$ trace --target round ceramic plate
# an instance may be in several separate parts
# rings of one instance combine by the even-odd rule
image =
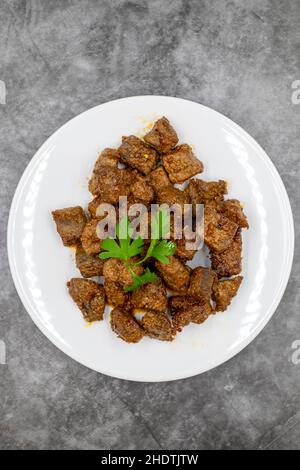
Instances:
[[[27,311],[41,331],[59,348],[78,362],[107,375],[137,381],[166,381],[188,377],[207,371],[233,357],[253,340],[268,322],[278,305],[288,281],[293,255],[294,235],[292,214],[286,190],[274,166],[262,148],[242,129],[228,118],[200,104],[176,98],[157,96],[141,96],[117,100],[94,107],[71,120],[51,136],[35,154],[25,171],[17,188],[11,208],[8,229],[8,249],[11,271],[19,295]],[[143,135],[149,128],[149,123],[164,115],[169,119],[177,131],[180,141],[190,143],[205,168],[200,178],[211,180],[226,179],[229,186],[229,197],[238,198],[243,202],[250,226],[249,231],[243,231],[243,284],[226,312],[211,316],[203,325],[190,324],[171,342],[162,342],[144,338],[139,344],[128,344],[119,339],[110,329],[107,314],[104,321],[87,326],[67,291],[66,283],[70,278],[81,276],[74,263],[74,251],[63,246],[51,216],[51,210],[76,205],[86,206],[91,197],[86,186],[98,153],[106,147],[119,147],[121,135]]]

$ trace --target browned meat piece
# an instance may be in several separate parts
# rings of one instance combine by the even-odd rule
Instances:
[[[148,283],[140,287],[133,292],[131,301],[134,308],[143,309],[147,309],[156,311],[166,313],[167,309],[167,303],[166,290],[162,282],[160,280],[154,283]]]
[[[221,280],[215,283],[213,287],[213,297],[216,302],[216,311],[225,311],[230,304],[232,299],[237,293],[243,278],[242,276],[238,276],[231,279],[225,280]]]
[[[104,278],[105,276],[105,281],[118,283],[119,285],[124,286],[131,285],[133,281],[131,274],[125,265],[123,260],[111,258],[104,262],[103,272]],[[140,265],[133,267],[134,272],[138,275],[142,274],[144,268]]]
[[[172,314],[172,330],[175,332],[181,332],[183,328],[191,323],[192,311],[189,307],[188,309],[184,310],[179,310],[173,313]]]
[[[181,331],[182,328],[187,325],[191,322],[199,324],[203,323],[213,311],[209,301],[205,300],[199,300],[191,297],[185,296],[175,296],[171,298],[170,304],[173,328],[178,331]]]
[[[80,272],[83,277],[87,278],[95,276],[102,276],[103,272],[103,267],[104,261],[100,259],[97,255],[95,256],[90,255],[85,252],[81,245],[77,245],[76,250],[76,265]]]
[[[102,216],[97,216],[97,211],[98,207],[102,204],[109,204],[111,203],[106,201],[100,196],[96,196],[88,205],[88,210],[92,218],[97,218],[100,220],[106,217],[107,213],[106,213]],[[119,208],[115,207],[116,219],[117,222],[118,220],[118,209]]]
[[[155,262],[156,270],[157,268],[159,274],[165,282],[170,289],[176,292],[181,293],[186,292],[189,282],[190,276],[190,269],[184,264],[175,257],[170,255],[168,264],[164,264],[158,261]]]
[[[87,220],[85,214],[83,210],[80,206],[75,206],[77,207],[73,207],[52,211],[52,215],[55,222],[57,230],[65,246],[70,246],[75,244],[79,242],[82,233]]]
[[[114,332],[123,340],[129,343],[136,343],[140,341],[144,336],[144,332],[140,325],[128,311],[120,308],[114,308],[111,312],[110,317],[111,327]]]
[[[160,204],[167,204],[170,206],[173,204],[179,204],[181,207],[183,212],[184,210],[184,204],[189,204],[190,200],[188,195],[186,191],[182,191],[172,186],[168,186],[163,188],[158,191],[157,196],[157,203]]]
[[[242,258],[242,241],[241,230],[239,229],[236,234],[233,240],[227,249],[220,253],[211,252],[211,267],[217,274],[220,277],[236,275],[240,273],[242,268],[241,264]]]
[[[178,142],[178,138],[176,132],[166,117],[163,117],[157,121],[156,121],[151,131],[144,136],[144,140],[158,151],[161,153],[165,153],[170,151],[171,149],[175,147]]]
[[[130,308],[131,305],[130,300],[130,294],[125,292],[122,285],[116,282],[109,281],[105,278],[104,285],[106,297],[107,304],[114,307],[118,307],[122,306],[126,309]]]
[[[102,286],[95,282],[90,280],[77,278],[72,278],[67,284],[69,291],[70,295],[81,311],[85,320],[89,322],[100,320],[102,320],[105,306],[105,294],[103,286]]]
[[[138,175],[137,176],[131,187],[131,193],[134,199],[134,202],[141,203],[145,204],[146,205],[150,204],[154,199],[154,191],[151,185],[148,183],[146,178]]]
[[[132,167],[138,170],[142,173],[146,175],[155,168],[157,161],[157,154],[155,150],[145,143],[140,139],[135,136],[131,136],[122,138],[122,143],[118,150],[120,154],[122,161]]]
[[[115,231],[116,225],[119,220],[119,209],[111,204],[104,201],[101,196],[96,196],[88,205],[88,210],[91,215],[92,219],[98,219],[98,221],[102,223],[103,227],[102,228],[105,233],[109,233],[109,236],[115,236]]]
[[[208,247],[214,251],[219,253],[223,251],[229,247],[238,229],[238,225],[223,215],[216,211],[216,209],[209,203],[205,205],[204,218],[204,240]]]
[[[171,183],[165,170],[163,166],[159,166],[154,170],[149,173],[148,178],[150,183],[155,191],[156,192],[157,192],[161,189],[167,186],[171,186]]]
[[[200,324],[204,322],[214,311],[209,301],[204,300],[199,302],[195,302],[192,307],[192,322],[198,324]]]
[[[97,209],[100,205],[101,204],[104,202],[101,196],[96,196],[93,200],[89,202],[88,206],[88,210],[92,218],[96,218],[97,214],[96,216]]]
[[[164,341],[173,341],[172,329],[171,324],[167,316],[164,314],[159,313],[152,310],[147,310],[142,319],[141,324],[146,333],[146,335],[152,338]]]
[[[213,283],[214,283],[216,279],[216,275],[212,269],[199,266],[192,270],[190,278],[190,282],[188,290],[188,295],[196,299],[203,300],[209,300],[211,296]]]
[[[186,261],[188,260],[192,260],[197,250],[190,250],[186,248],[186,243],[187,241],[184,234],[184,232],[182,229],[182,238],[174,239],[174,218],[171,214],[170,233],[170,239],[176,243],[176,245],[175,256],[181,259]]]
[[[242,205],[241,205],[240,201],[239,201],[235,199],[230,199],[225,201],[220,204],[220,208],[224,215],[232,221],[234,222],[242,228],[249,228],[247,218],[243,211]]]
[[[89,182],[89,189],[92,194],[101,196],[103,200],[109,203],[114,204],[118,204],[120,196],[128,196],[130,193],[132,181],[132,172],[127,169],[123,169],[115,168],[107,166],[100,166],[93,174],[92,178]]]
[[[101,153],[98,158],[96,162],[94,167],[94,171],[98,171],[100,167],[106,166],[116,168],[120,160],[120,156],[118,150],[109,148],[105,148]]]
[[[104,286],[106,294],[107,302],[109,304],[117,307],[121,306],[127,309],[130,305],[130,294],[124,292],[124,286],[129,286],[132,282],[132,277],[130,273],[126,267],[123,260],[112,258],[105,261],[103,266]],[[143,270],[142,266],[136,266],[134,269],[135,273],[139,275],[142,274]]]
[[[186,261],[191,260],[192,260],[197,250],[190,250],[186,248],[186,240],[184,239],[177,239],[179,240],[175,240],[176,245],[175,256],[176,256],[182,260]]]
[[[224,195],[227,194],[227,184],[224,180],[215,181],[211,181],[207,182],[199,179],[194,179],[190,181],[187,190],[189,194],[192,204],[205,204],[209,201],[221,201],[224,199]]]
[[[170,300],[171,315],[173,328],[174,331],[180,331],[192,321],[193,311],[191,307],[191,302],[188,301],[187,297],[183,296],[173,296]]]
[[[81,237],[82,246],[85,252],[89,255],[97,254],[101,251],[100,244],[101,246],[101,241],[98,236],[96,231],[98,222],[99,222],[99,219],[90,219],[86,224]]]
[[[203,165],[201,161],[197,159],[192,150],[190,146],[186,144],[182,144],[174,149],[170,154],[163,156],[163,164],[172,183],[182,183],[193,176],[203,171]]]

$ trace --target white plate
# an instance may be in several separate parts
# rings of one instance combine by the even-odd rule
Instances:
[[[11,271],[17,290],[26,309],[40,330],[59,348],[78,362],[107,375],[137,381],[165,381],[184,378],[207,371],[234,356],[254,339],[270,319],[281,299],[289,277],[293,255],[294,238],[293,221],[289,200],[280,176],[264,151],[246,132],[228,118],[200,104],[176,98],[156,96],[143,96],[122,99],[100,105],[85,112],[68,122],[48,139],[35,155],[24,172],[15,194],[10,213],[8,229],[8,249]],[[244,280],[238,294],[227,311],[210,317],[203,325],[190,325],[171,343],[144,339],[138,344],[130,345],[117,338],[111,331],[107,319],[87,327],[79,311],[67,293],[66,283],[71,277],[79,275],[74,263],[74,253],[62,245],[51,216],[51,210],[76,205],[86,206],[91,197],[87,188],[87,181],[99,151],[105,147],[118,147],[122,135],[141,134],[147,123],[163,115],[167,116],[177,131],[181,142],[193,144],[196,154],[204,163],[203,179],[226,179],[229,184],[229,196],[238,198],[244,203],[250,226],[249,231],[243,231],[243,270]]]

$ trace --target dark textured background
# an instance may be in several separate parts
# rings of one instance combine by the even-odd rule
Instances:
[[[26,313],[16,293],[9,272],[6,250],[6,227],[10,204],[19,178],[32,156],[47,137],[69,119],[90,107],[115,98],[143,94],[162,94],[181,97],[200,102],[225,114],[245,128],[265,149],[279,170],[290,197],[295,219],[296,241],[300,230],[299,208],[300,200],[299,135],[300,105],[291,104],[292,82],[300,77],[300,2],[296,0],[118,1],[5,1],[0,1],[0,79],[6,82],[7,104],[0,106],[0,133],[1,289],[0,338],[6,342],[8,364],[0,366],[0,448],[169,449],[300,448],[300,366],[292,363],[292,343],[300,338],[299,299],[300,251],[296,249],[293,269],[289,284],[282,301],[270,323],[249,347],[229,362],[201,376],[175,382],[154,384],[132,383],[110,378],[84,368],[55,348],[39,331]]]

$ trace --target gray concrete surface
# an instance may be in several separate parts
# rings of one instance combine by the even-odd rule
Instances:
[[[248,348],[226,364],[201,376],[176,382],[155,384],[132,383],[103,376],[80,366],[54,347],[39,331],[26,313],[16,293],[9,271],[6,250],[6,227],[10,204],[19,178],[34,153],[48,136],[69,119],[88,108],[115,98],[141,94],[163,94],[191,99],[216,109],[243,126],[267,151],[281,175],[289,194],[295,218],[296,242],[299,236],[300,175],[299,154],[300,105],[291,103],[292,82],[300,78],[300,2],[296,0],[157,1],[117,1],[1,0],[0,5],[0,78],[6,85],[6,105],[0,105],[0,136],[1,286],[0,341],[6,345],[6,365],[0,365],[0,448],[37,449],[222,449],[300,449],[300,365],[292,360],[294,341],[300,340],[299,301],[300,252],[297,243],[292,274],[282,301],[270,323]]]

